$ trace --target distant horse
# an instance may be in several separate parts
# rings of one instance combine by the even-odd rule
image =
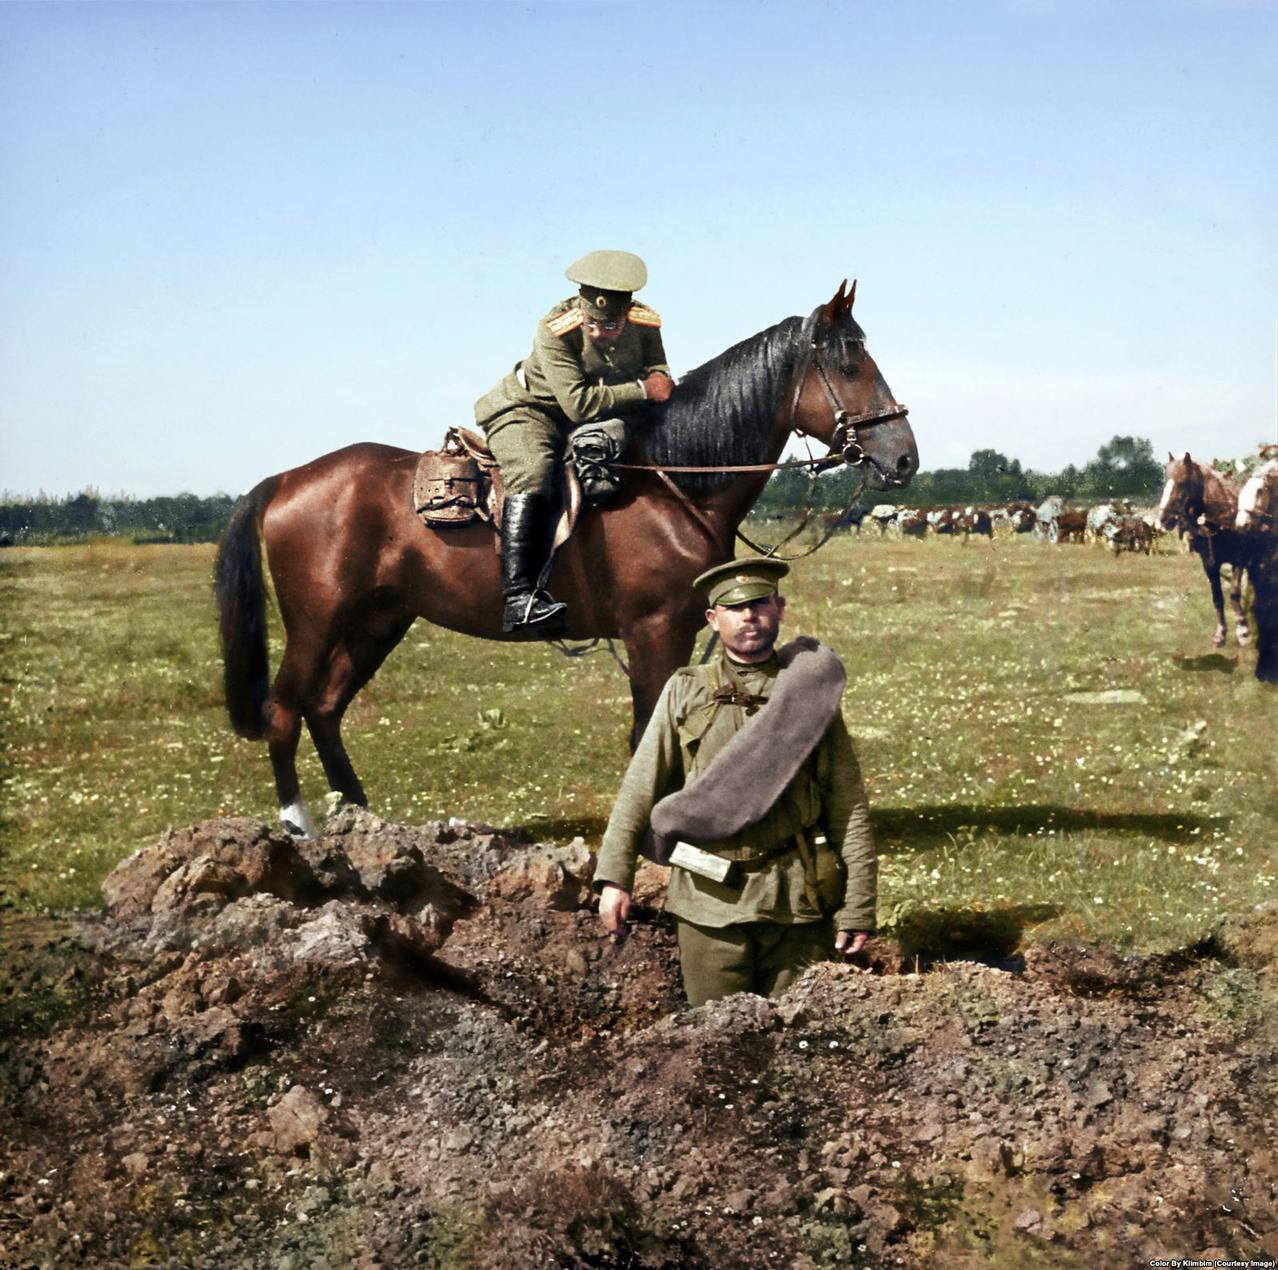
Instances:
[[[295,760],[304,719],[331,787],[349,801],[366,806],[366,796],[343,745],[339,727],[346,708],[419,616],[460,633],[503,640],[501,587],[493,530],[483,523],[429,530],[417,519],[412,500],[416,452],[362,442],[263,481],[236,506],[219,549],[216,576],[228,711],[237,734],[268,742],[282,820],[292,833],[313,837],[314,827],[301,794]],[[569,606],[568,639],[620,638],[628,653],[635,744],[669,675],[687,660],[705,618],[690,583],[703,569],[732,557],[735,532],[768,478],[768,471],[723,471],[729,467],[774,464],[793,432],[830,446],[832,457],[860,466],[871,489],[902,488],[917,471],[918,454],[905,409],[896,401],[865,345],[864,333],[850,312],[855,293],[844,286],[806,319],[791,317],[741,343],[684,377],[668,404],[648,407],[626,461],[703,469],[692,473],[629,472],[619,498],[587,514],[557,556],[549,585]],[[281,664],[270,686],[262,543],[287,636]]]
[[[903,537],[910,537],[923,538],[926,534],[928,527],[928,516],[922,511],[903,507],[899,513],[896,520],[897,529]]]
[[[1246,479],[1238,495],[1238,507],[1234,527],[1240,531],[1265,536],[1278,536],[1278,461],[1273,461],[1262,467]]]
[[[887,534],[890,529],[897,524],[901,511],[897,506],[890,504],[876,504],[870,509],[868,516],[877,526],[881,536]]]
[[[987,536],[992,544],[994,537],[993,523],[989,513],[983,509],[968,505],[956,518],[954,523],[958,532],[962,532],[965,545],[971,534],[982,534]]]
[[[1036,520],[1034,508],[1030,504],[1023,502],[1014,502],[995,510],[991,515],[993,525],[1000,528],[1006,526],[1011,533],[1016,534],[1029,532],[1034,529]]]
[[[1151,554],[1153,546],[1153,529],[1139,517],[1134,515],[1121,515],[1104,520],[1100,530],[1100,536],[1111,551],[1116,555],[1126,551],[1133,552],[1142,551],[1147,555]]]
[[[1164,488],[1158,508],[1158,527],[1187,534],[1191,551],[1199,556],[1210,585],[1217,623],[1212,642],[1213,647],[1222,647],[1226,641],[1224,602],[1220,575],[1222,566],[1228,564],[1233,568],[1229,597],[1236,617],[1235,633],[1238,646],[1247,646],[1251,640],[1251,633],[1241,602],[1242,579],[1251,554],[1251,543],[1247,535],[1236,530],[1239,488],[1211,466],[1196,463],[1187,453],[1179,460],[1169,453]]]
[[[1107,527],[1122,518],[1132,515],[1131,503],[1126,500],[1116,500],[1095,505],[1087,511],[1086,518],[1085,541],[1095,542],[1109,537],[1106,532]]]

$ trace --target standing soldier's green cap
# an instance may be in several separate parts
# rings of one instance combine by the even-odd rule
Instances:
[[[706,570],[694,580],[693,587],[705,595],[708,607],[737,605],[768,597],[776,591],[779,580],[790,572],[789,565],[784,561],[769,557],[751,556],[726,562]]]
[[[578,260],[565,271],[568,279],[579,284],[578,306],[590,316],[600,320],[613,321],[626,314],[630,307],[632,294],[647,283],[647,269],[641,258],[629,252],[604,250],[592,252]]]

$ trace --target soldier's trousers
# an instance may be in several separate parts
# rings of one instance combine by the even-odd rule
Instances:
[[[810,964],[830,958],[833,950],[834,933],[832,921],[796,924],[753,922],[720,927],[703,927],[677,917],[678,946],[685,991],[690,1003],[695,1006],[738,992],[750,992],[763,996],[780,996]]]
[[[488,445],[500,467],[506,493],[541,493],[549,496],[556,493],[556,474],[566,449],[568,425],[536,410],[516,409],[505,412],[485,426]]]

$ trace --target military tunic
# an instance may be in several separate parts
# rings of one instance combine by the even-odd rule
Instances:
[[[596,887],[607,881],[631,889],[639,848],[654,804],[698,775],[747,720],[746,707],[714,703],[712,694],[727,681],[722,661],[678,670],[666,684],[625,776],[603,839],[595,873]],[[851,740],[841,716],[836,717],[769,814],[723,843],[701,844],[704,849],[739,860],[759,855],[789,839],[799,828],[824,830],[831,848],[841,854],[847,873],[842,904],[833,916],[837,929],[871,931],[876,925],[877,863],[863,782]],[[671,869],[665,908],[681,919],[701,927],[720,928],[746,923],[807,924],[826,920],[807,898],[802,860],[794,850],[745,875],[742,886],[721,885],[677,867]],[[732,665],[737,679],[748,693],[769,698],[779,669],[776,657],[757,666]]]
[[[584,331],[585,316],[574,297],[557,303],[537,325],[531,352],[475,404],[475,417],[501,467],[507,491],[551,493],[557,463],[562,459],[569,430],[582,423],[627,413],[648,399],[641,380],[657,370],[669,375],[657,314],[643,305],[632,304],[626,324],[612,343],[598,346]]]

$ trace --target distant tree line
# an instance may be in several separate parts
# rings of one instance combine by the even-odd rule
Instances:
[[[105,498],[91,489],[74,496],[59,498],[42,494],[33,499],[19,499],[7,494],[0,497],[0,543],[36,545],[83,540],[98,536],[131,538],[134,542],[162,542],[191,543],[216,541],[225,526],[236,499],[224,494],[201,498],[188,493],[144,499],[123,497]]]
[[[915,507],[986,505],[1022,501],[1038,504],[1051,493],[1075,501],[1101,501],[1119,497],[1139,503],[1156,502],[1164,480],[1164,466],[1155,458],[1151,442],[1141,438],[1116,436],[1098,450],[1096,457],[1082,468],[1070,465],[1058,473],[1043,473],[1023,468],[1021,462],[993,449],[975,450],[965,468],[921,470],[897,499]],[[812,504],[822,512],[844,508],[861,480],[858,470],[841,468],[817,478],[815,489],[805,471],[790,468],[774,474],[755,508],[757,514],[783,515]],[[882,494],[880,500],[894,501],[890,495]]]
[[[1164,470],[1147,439],[1115,435],[1082,469],[1070,464],[1057,474],[1023,469],[1019,461],[991,448],[974,451],[965,468],[923,470],[898,497],[916,508],[1025,501],[1036,505],[1052,493],[1072,501],[1097,502],[1120,497],[1139,504],[1156,502],[1164,479]],[[0,544],[39,544],[85,540],[94,536],[124,536],[139,542],[210,542],[218,540],[236,500],[224,494],[201,498],[189,493],[147,499],[105,498],[90,489],[72,497],[56,498],[42,494],[33,500],[0,495]],[[755,508],[756,514],[784,516],[811,506],[827,513],[847,506],[861,481],[858,470],[841,467],[812,481],[802,469],[787,469],[774,473]],[[1250,468],[1256,459],[1213,461],[1217,467],[1238,474]],[[859,500],[864,505],[874,496],[867,493]]]

